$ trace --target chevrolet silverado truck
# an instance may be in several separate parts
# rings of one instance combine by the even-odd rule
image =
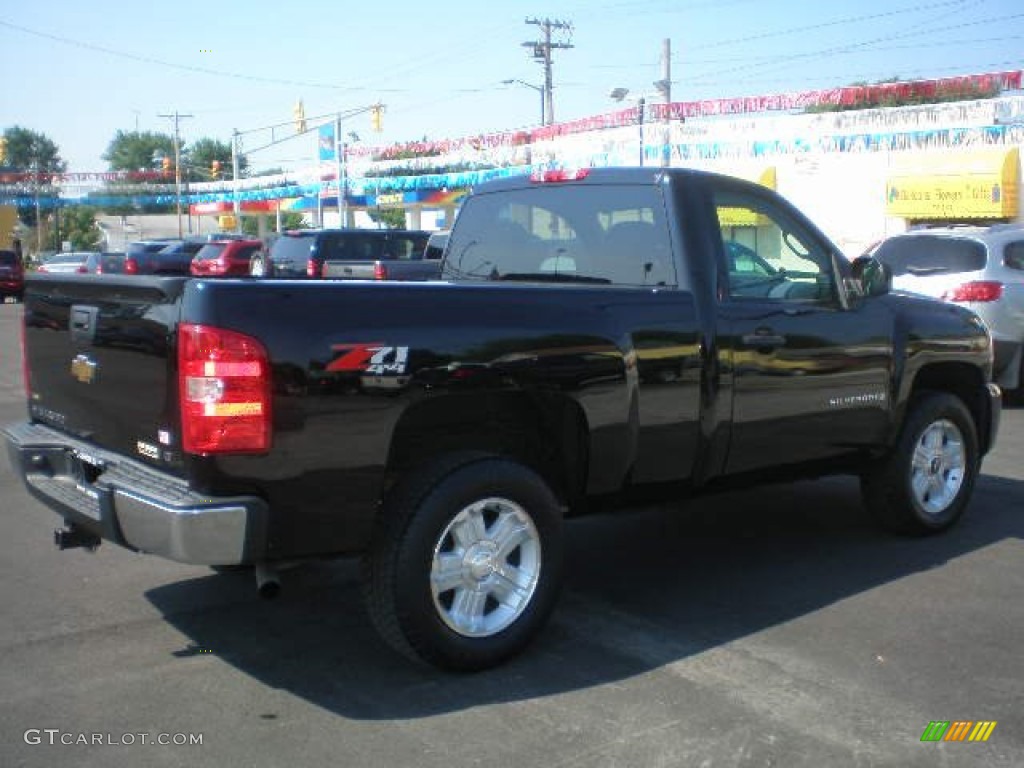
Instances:
[[[452,670],[486,669],[521,651],[541,628],[557,600],[564,522],[570,516],[754,482],[845,473],[859,476],[866,507],[886,527],[912,535],[945,531],[962,516],[998,427],[1002,396],[991,380],[993,349],[990,334],[974,314],[958,306],[889,291],[887,270],[868,256],[849,263],[826,237],[782,197],[758,185],[690,169],[556,171],[484,183],[468,197],[449,236],[440,281],[414,283],[65,276],[30,277],[25,297],[24,334],[28,419],[5,428],[11,459],[31,494],[64,518],[57,545],[96,547],[102,540],[194,565],[251,565],[267,585],[282,562],[329,556],[362,555],[368,612],[383,638],[410,657]]]

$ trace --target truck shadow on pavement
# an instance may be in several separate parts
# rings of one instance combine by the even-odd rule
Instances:
[[[689,502],[681,509],[648,508],[625,515],[586,518],[568,523],[564,590],[550,625],[523,655],[500,668],[475,675],[450,675],[415,665],[389,650],[373,631],[361,601],[358,563],[341,561],[308,564],[282,574],[282,596],[271,602],[257,598],[251,572],[214,574],[152,589],[146,596],[191,643],[173,654],[187,665],[195,654],[212,654],[264,684],[293,694],[338,715],[361,720],[420,718],[489,704],[530,699],[615,682],[683,660],[912,574],[943,566],[948,561],[1007,539],[1024,539],[1024,517],[1018,513],[1024,482],[983,475],[966,518],[950,533],[924,539],[897,538],[878,530],[862,509],[855,480],[842,478],[728,493]],[[268,710],[259,716],[273,720],[278,714]]]

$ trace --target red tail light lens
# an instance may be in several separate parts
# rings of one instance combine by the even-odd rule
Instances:
[[[374,264],[374,280],[388,280],[388,273],[386,265],[379,261]]]
[[[989,302],[998,300],[1002,297],[1003,289],[1003,284],[996,281],[973,281],[961,285],[943,294],[942,299],[953,302]]]
[[[77,273],[85,274],[88,273],[88,268],[84,265],[80,265],[76,270]]]
[[[224,453],[264,453],[269,450],[271,441],[271,382],[269,356],[260,342],[254,338],[235,332],[203,325],[182,324],[178,330],[179,397],[181,409],[183,450],[188,453],[205,455]]]
[[[323,264],[314,259],[310,258],[307,262],[306,269],[308,278],[318,278],[322,277],[322,270]]]
[[[126,258],[124,265],[124,272],[127,274],[138,274],[138,263],[136,259],[132,258]]]

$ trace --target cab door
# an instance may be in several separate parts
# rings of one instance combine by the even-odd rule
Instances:
[[[883,441],[889,417],[892,327],[890,315],[879,302],[861,301],[849,307],[841,293],[842,269],[835,248],[801,215],[778,196],[753,184],[717,178],[710,187],[721,238],[718,299],[721,366],[731,382],[733,395],[730,446],[725,470],[727,474],[839,456]]]

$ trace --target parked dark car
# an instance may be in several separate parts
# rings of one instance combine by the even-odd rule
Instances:
[[[134,274],[190,275],[191,261],[206,242],[200,240],[150,240],[129,243],[125,268],[125,273]]]
[[[423,254],[430,232],[415,230],[381,230],[347,229],[343,230],[299,230],[282,233],[271,246],[268,259],[253,259],[252,274],[277,278],[323,278],[389,280],[420,280],[438,277],[440,261],[428,263],[423,262]]]
[[[249,276],[251,260],[263,249],[262,241],[254,239],[240,240],[233,239],[206,243],[193,258],[190,269],[192,276]]]
[[[0,298],[6,299],[7,296],[13,296],[20,300],[24,291],[24,274],[22,262],[14,250],[0,250]]]

